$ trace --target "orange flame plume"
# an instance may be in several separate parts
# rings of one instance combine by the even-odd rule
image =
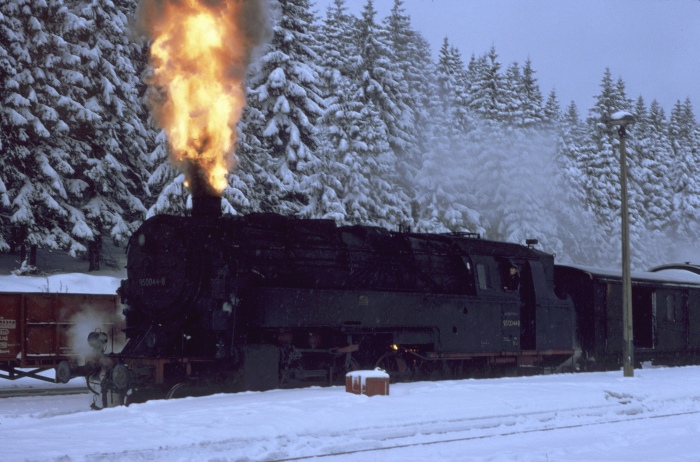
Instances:
[[[259,2],[248,0],[144,0],[140,6],[139,14],[141,22],[151,37],[151,62],[154,70],[150,84],[156,89],[157,97],[151,99],[151,108],[159,125],[165,130],[175,163],[183,168],[187,177],[186,185],[192,193],[202,186],[218,196],[226,188],[231,156],[230,152],[235,142],[235,126],[240,117],[245,104],[244,81],[246,68],[256,39],[250,28],[251,4]],[[258,7],[254,14],[260,16],[261,11]],[[199,185],[201,176],[207,183]]]

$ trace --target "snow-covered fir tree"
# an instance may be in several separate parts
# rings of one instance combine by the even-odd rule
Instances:
[[[501,166],[502,172],[498,182],[492,186],[496,196],[502,198],[502,204],[494,204],[499,208],[500,220],[496,229],[498,238],[514,242],[524,243],[527,238],[536,238],[548,248],[555,248],[559,246],[555,235],[556,224],[547,203],[553,196],[551,188],[556,172],[553,167],[557,144],[556,139],[543,123],[544,119],[541,92],[529,60],[522,72],[518,63],[512,63],[506,71],[502,92],[506,113],[501,116],[500,136]]]
[[[0,156],[0,189],[0,253],[10,249],[11,225],[10,219],[11,207],[11,203],[7,188],[5,184],[9,182],[7,172],[11,167],[4,162],[4,156]],[[0,81],[3,85],[0,88],[0,128],[0,152],[4,152],[5,126],[4,118],[5,116],[4,101],[9,94],[8,89],[4,84],[15,71],[6,47],[11,41],[3,39],[0,43]],[[0,29],[10,32],[10,29],[6,23],[7,17],[2,14],[0,9]]]
[[[664,261],[667,257],[668,243],[666,237],[667,226],[670,216],[672,196],[668,167],[670,160],[669,144],[666,134],[667,129],[664,112],[654,99],[648,111],[641,95],[634,106],[635,123],[631,128],[635,149],[630,158],[629,178],[631,191],[630,196],[635,200],[630,200],[630,213],[636,215],[642,228],[637,230],[638,241],[632,240],[631,245],[635,251],[631,253],[632,265],[641,268],[647,268]]]
[[[332,219],[339,223],[377,224],[393,229],[409,223],[421,231],[478,231],[490,238],[518,241],[534,236],[563,261],[602,266],[619,264],[619,137],[606,122],[612,112],[624,109],[636,115],[637,123],[628,129],[629,196],[633,266],[642,270],[665,256],[665,238],[697,241],[700,192],[696,183],[700,134],[690,101],[677,101],[668,120],[657,101],[627,100],[623,79],[614,80],[606,69],[594,107],[583,121],[573,103],[562,112],[553,89],[544,102],[530,58],[502,69],[494,46],[482,55],[472,54],[466,70],[460,52],[445,38],[434,63],[429,44],[412,26],[402,0],[395,0],[389,15],[378,21],[372,0],[367,1],[359,17],[349,15],[346,0],[334,0],[318,24],[311,0],[271,0],[275,32],[246,78],[248,104],[237,127],[236,166],[222,195],[226,213],[265,211]],[[186,214],[189,197],[182,174],[168,163],[167,141],[150,129],[141,105],[144,44],[126,30],[136,0],[16,0],[0,4],[0,251],[37,247],[68,249],[76,255],[90,247],[96,255],[102,238],[118,240],[129,235],[143,217],[159,213]]]
[[[322,52],[324,67],[323,81],[327,97],[327,108],[321,120],[320,127],[322,144],[320,152],[323,157],[334,162],[333,171],[341,189],[339,195],[342,202],[343,222],[354,224],[371,224],[377,222],[377,217],[381,216],[380,205],[372,194],[371,176],[376,169],[372,169],[374,151],[379,144],[383,150],[388,150],[387,131],[370,103],[368,105],[361,90],[361,82],[357,77],[362,59],[358,45],[354,38],[354,20],[346,14],[344,2],[336,1],[333,8],[328,10],[322,29],[333,41],[329,40]],[[376,135],[377,129],[381,135]]]
[[[555,89],[552,89],[548,95],[544,108],[544,112],[543,112],[546,123],[550,123],[555,125],[560,120],[561,116],[561,108],[556,91]]]
[[[320,51],[322,67],[322,84],[325,100],[325,112],[319,120],[319,143],[318,155],[326,162],[326,172],[328,176],[322,184],[327,188],[324,198],[330,199],[329,203],[335,205],[328,210],[336,212],[325,216],[334,219],[340,223],[346,223],[348,219],[344,203],[345,186],[354,174],[345,162],[358,156],[357,149],[361,148],[357,142],[359,131],[358,127],[362,102],[357,99],[357,84],[353,79],[359,59],[359,53],[353,35],[355,18],[348,13],[345,0],[334,0],[333,4],[328,8],[319,32],[326,40]]]
[[[629,100],[621,91],[624,87],[620,79],[616,84],[612,78],[610,69],[606,69],[600,84],[601,91],[596,97],[596,101],[587,118],[588,137],[587,144],[583,150],[582,163],[587,201],[595,214],[602,245],[594,250],[596,264],[608,266],[619,260],[620,250],[619,238],[620,222],[620,186],[619,141],[617,131],[607,123],[613,113],[620,111],[632,111]],[[634,148],[628,138],[627,146],[630,150]]]
[[[535,76],[536,71],[532,68],[532,62],[529,57],[525,62],[522,69],[522,76],[518,90],[521,95],[521,108],[519,112],[522,116],[522,126],[527,127],[533,127],[542,128],[542,123],[545,119],[545,109],[543,105],[543,97]]]
[[[436,98],[431,98],[439,106],[438,110],[442,120],[433,122],[437,125],[448,124],[450,136],[464,135],[473,129],[474,124],[473,115],[468,107],[469,79],[460,52],[457,48],[450,45],[446,37],[439,52],[435,82],[437,86]]]
[[[307,178],[317,173],[316,169],[320,167],[315,151],[318,144],[315,123],[323,111],[323,97],[318,87],[320,68],[313,28],[314,19],[309,0],[277,0],[272,14],[274,23],[272,38],[260,60],[259,72],[250,79],[248,100],[255,110],[259,112],[263,126],[258,136],[265,150],[258,153],[252,153],[255,158],[250,160],[263,168],[259,173],[263,175],[274,175],[274,179],[255,178],[257,194],[269,194],[269,202],[272,209],[283,214],[297,214],[310,205],[316,185]],[[266,191],[270,187],[283,189]]]
[[[465,71],[459,52],[445,39],[441,48],[436,73],[434,96],[426,105],[431,123],[425,126],[422,135],[425,139],[422,151],[422,164],[416,178],[416,228],[421,231],[437,232],[452,231],[467,231],[483,233],[484,229],[480,225],[480,216],[473,207],[476,201],[471,189],[474,183],[471,174],[470,162],[473,155],[466,140],[473,123],[466,105]]]
[[[147,113],[141,99],[143,87],[139,79],[145,60],[143,44],[130,31],[128,20],[135,13],[136,0],[125,0],[118,4],[97,0],[67,0],[69,6],[83,22],[84,27],[72,33],[64,34],[64,38],[71,41],[74,54],[80,57],[82,79],[74,86],[76,98],[85,108],[82,119],[77,119],[71,129],[84,148],[73,156],[72,162],[85,186],[81,195],[80,210],[92,234],[85,238],[91,270],[99,269],[102,240],[107,237],[116,242],[124,242],[145,218],[146,208],[141,199],[144,195],[149,166],[145,155],[152,149],[154,132],[147,123]]]
[[[700,213],[700,168],[700,130],[697,124],[690,100],[686,99],[682,104],[679,99],[674,105],[670,115],[668,135],[671,146],[671,186],[673,193],[673,200],[671,216],[672,233],[675,238],[685,240],[694,241],[699,237],[698,221]]]
[[[400,111],[399,119],[388,123],[391,132],[391,124],[399,125],[403,132],[404,147],[395,144],[394,151],[398,158],[401,187],[409,196],[413,196],[415,174],[420,166],[421,147],[426,146],[425,139],[420,136],[425,133],[428,124],[432,122],[427,111],[427,100],[431,92],[434,65],[432,60],[430,48],[426,41],[412,28],[410,16],[406,13],[403,0],[394,0],[390,15],[383,20],[384,31],[387,43],[391,52],[390,56],[398,71],[399,92],[393,97],[395,104]]]
[[[506,202],[511,190],[512,176],[506,169],[505,164],[511,154],[506,135],[513,128],[506,123],[509,119],[505,76],[501,72],[501,66],[496,49],[492,46],[489,51],[480,57],[471,61],[468,70],[470,86],[468,108],[475,116],[475,123],[467,138],[475,154],[471,161],[475,188],[478,192],[476,208],[482,213],[482,221],[487,237],[494,239],[502,239],[500,232],[504,230],[501,225]]]
[[[119,241],[129,236],[143,218],[145,211],[142,200],[145,194],[144,182],[147,174],[144,157],[151,134],[144,126],[145,117],[139,97],[138,74],[133,61],[140,61],[140,44],[129,37],[127,16],[133,14],[134,1],[120,2],[118,9],[112,2],[55,0],[47,2],[14,2],[3,5],[3,16],[7,23],[2,36],[8,66],[2,80],[6,95],[2,118],[5,136],[6,187],[6,198],[10,203],[9,225],[12,245],[67,249],[74,255],[88,250],[91,270],[99,267],[101,242],[103,235]]]
[[[598,235],[595,231],[595,217],[586,196],[584,171],[585,167],[582,150],[585,145],[587,136],[585,124],[581,120],[576,104],[572,101],[561,115],[557,124],[558,146],[556,151],[555,164],[556,169],[552,210],[554,214],[556,223],[556,236],[561,245],[560,249],[554,248],[550,250],[557,252],[558,257],[564,263],[595,264],[590,254],[590,247],[599,245],[595,240]]]
[[[353,79],[356,83],[356,94],[352,96],[353,100],[361,102],[360,119],[356,141],[359,148],[356,158],[344,157],[343,162],[350,170],[352,177],[346,186],[343,198],[349,221],[357,224],[363,221],[394,229],[412,222],[410,199],[405,190],[401,188],[397,152],[406,148],[406,140],[411,137],[405,132],[405,120],[400,120],[405,109],[401,100],[397,69],[390,59],[390,50],[384,40],[385,35],[375,20],[376,14],[373,2],[369,0],[364,6],[361,17],[358,21],[355,39],[359,55]]]
[[[171,163],[167,137],[165,131],[161,130],[156,137],[154,150],[147,156],[150,164],[154,166],[153,171],[148,179],[148,188],[154,195],[155,200],[148,209],[147,217],[161,214],[184,215],[187,210],[187,205],[189,198],[189,194],[185,186],[185,176]]]
[[[470,74],[469,107],[484,120],[497,121],[503,121],[508,117],[507,106],[505,91],[505,78],[501,71],[502,64],[499,60],[495,47],[492,46],[489,51],[476,60],[470,63],[469,76]]]
[[[0,4],[0,15],[4,23],[1,44],[6,53],[3,64],[3,80],[0,84],[3,98],[2,115],[3,148],[2,165],[4,187],[7,192],[3,202],[9,217],[9,245],[15,250],[19,248],[23,259],[25,246],[31,246],[30,266],[35,264],[36,248],[67,249],[74,255],[85,250],[82,241],[91,237],[92,232],[80,208],[82,194],[86,187],[74,166],[74,156],[86,148],[76,131],[76,120],[83,121],[93,113],[83,105],[85,101],[74,89],[81,84],[80,60],[73,45],[64,40],[63,36],[81,32],[85,27],[83,21],[68,10],[61,0],[49,0],[45,2],[19,0]]]

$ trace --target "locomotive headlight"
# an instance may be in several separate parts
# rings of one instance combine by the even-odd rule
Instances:
[[[127,367],[123,364],[118,364],[111,370],[111,377],[112,383],[117,390],[124,390],[128,389],[129,383],[129,379],[130,373]]]

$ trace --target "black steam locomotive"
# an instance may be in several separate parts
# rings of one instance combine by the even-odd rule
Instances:
[[[128,242],[128,276],[119,289],[125,309],[127,345],[119,354],[106,355],[96,362],[89,379],[103,404],[143,401],[149,398],[339,383],[350,370],[380,367],[395,380],[474,377],[554,370],[594,369],[619,365],[622,340],[620,316],[615,313],[620,278],[571,267],[555,267],[553,256],[528,246],[484,240],[472,234],[424,234],[391,231],[371,226],[337,226],[333,221],[296,219],[274,214],[221,215],[218,198],[197,198],[192,217],[156,216],[147,220]],[[646,307],[634,316],[646,320],[644,344],[652,356],[662,348],[670,359],[686,358],[700,347],[700,284],[663,282],[636,284],[635,295]],[[668,301],[669,293],[677,297],[675,321],[685,326],[684,337],[671,344],[669,335],[649,326],[659,321],[660,300]]]

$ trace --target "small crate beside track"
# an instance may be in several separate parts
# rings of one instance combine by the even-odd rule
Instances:
[[[367,396],[384,395],[389,395],[390,377],[385,371],[378,369],[372,370],[363,370],[350,372],[346,374],[346,392],[357,394],[363,394]]]

